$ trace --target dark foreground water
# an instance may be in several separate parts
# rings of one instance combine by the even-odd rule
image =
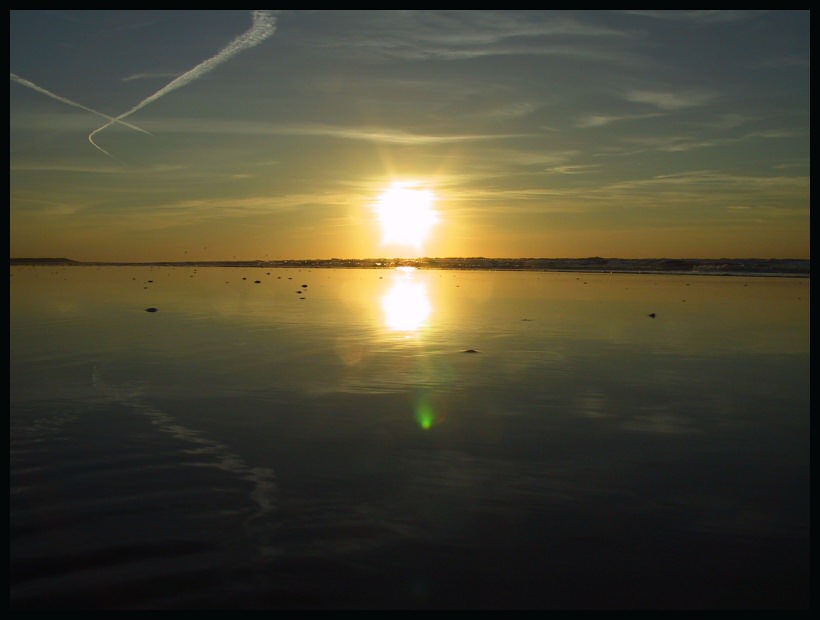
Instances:
[[[10,609],[139,609],[561,609],[808,609],[810,605],[810,481],[809,278],[308,269],[69,267],[14,267],[10,279]]]

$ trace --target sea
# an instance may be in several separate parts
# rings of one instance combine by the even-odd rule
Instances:
[[[289,610],[810,609],[810,278],[751,275],[512,271],[465,269],[166,266],[10,266],[10,610]]]

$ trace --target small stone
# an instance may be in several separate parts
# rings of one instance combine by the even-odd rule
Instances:
[[[655,313],[651,313],[647,315],[649,316],[647,317],[653,318],[657,317]]]
[[[155,307],[150,307],[145,309],[146,312],[156,312],[159,310]]]

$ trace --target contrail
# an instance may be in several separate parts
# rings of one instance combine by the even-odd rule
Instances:
[[[107,123],[89,134],[88,139],[91,144],[106,154],[110,155],[94,142],[93,137],[116,122],[120,122],[125,118],[149,104],[172,91],[182,87],[197,79],[244,50],[255,46],[272,36],[275,30],[276,20],[270,11],[256,10],[252,12],[253,20],[251,28],[246,32],[239,36],[227,46],[212,57],[202,62],[173,80],[167,85],[126,112],[112,119]]]
[[[10,79],[22,85],[30,88],[40,93],[67,104],[84,110],[107,119],[110,124],[115,122],[146,134],[151,135],[149,132],[136,126],[92,109],[73,101],[55,94],[13,73],[10,73]]]

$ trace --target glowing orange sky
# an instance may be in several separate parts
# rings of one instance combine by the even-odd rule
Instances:
[[[232,260],[395,256],[692,257],[808,258],[810,254],[810,12],[665,11],[661,12],[537,11],[387,11],[275,12],[225,11],[10,11],[10,256],[62,256],[78,260]],[[434,192],[437,220],[424,242],[385,245],[374,203],[395,181],[414,182]]]

